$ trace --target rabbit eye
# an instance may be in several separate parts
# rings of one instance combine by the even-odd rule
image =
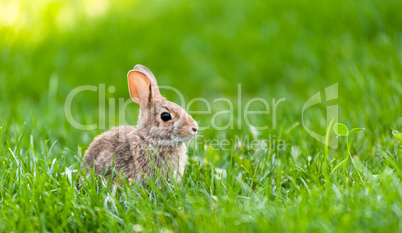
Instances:
[[[161,114],[161,119],[166,122],[167,121],[171,120],[171,115],[169,113],[165,112]]]

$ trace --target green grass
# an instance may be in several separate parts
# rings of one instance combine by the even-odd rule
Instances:
[[[31,232],[38,231],[61,232],[133,231],[152,232],[243,232],[247,231],[300,232],[402,232],[402,143],[392,134],[393,130],[402,131],[402,30],[401,1],[269,1],[265,3],[257,1],[138,1],[132,4],[127,1],[111,2],[102,10],[102,1],[53,2],[44,0],[15,2],[0,0],[0,232]],[[213,103],[214,99],[224,97],[234,101],[234,129],[217,130],[212,128],[200,132],[199,144],[206,140],[230,140],[230,150],[224,150],[207,145],[189,147],[190,162],[181,183],[170,183],[158,176],[145,188],[126,184],[120,188],[110,188],[111,184],[95,179],[86,180],[78,190],[84,172],[79,170],[82,157],[92,138],[106,130],[78,130],[66,120],[64,108],[67,95],[77,86],[103,84],[116,87],[115,93],[106,92],[106,109],[99,108],[99,93],[89,91],[76,96],[72,108],[73,117],[84,125],[106,121],[106,128],[120,124],[118,118],[124,114],[129,124],[135,124],[138,110],[136,104],[130,104],[126,113],[110,110],[109,98],[129,100],[126,79],[127,71],[138,63],[148,66],[155,74],[160,85],[175,87],[181,91],[187,103],[192,99],[202,97],[212,102],[212,114],[192,114],[201,126],[211,125],[213,114],[230,107],[224,103]],[[302,126],[302,106],[312,95],[338,82],[339,121],[351,128],[366,128],[361,133],[339,138],[338,149],[328,148],[311,137]],[[272,111],[271,99],[287,98],[277,106],[276,127],[272,127],[274,114],[253,117],[251,123],[256,126],[269,125],[269,129],[257,133],[245,125],[244,118],[239,128],[237,109],[244,109],[246,102],[255,97],[267,99]],[[323,135],[328,128],[325,106],[318,105],[305,112],[304,124]],[[235,139],[267,139],[272,136],[287,143],[286,150],[256,150],[250,146],[240,147]],[[229,123],[229,115],[218,117],[220,127]],[[161,92],[174,102],[179,100],[173,93],[165,90]],[[205,106],[199,103],[192,106],[191,111],[205,110]],[[238,84],[241,84],[241,104],[237,100]],[[99,119],[99,110],[108,113]],[[252,109],[263,109],[257,103]]]

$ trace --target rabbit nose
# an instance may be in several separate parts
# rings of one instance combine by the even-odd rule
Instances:
[[[190,116],[192,122],[190,123],[192,123],[191,126],[191,130],[195,133],[197,133],[198,129],[198,123]]]

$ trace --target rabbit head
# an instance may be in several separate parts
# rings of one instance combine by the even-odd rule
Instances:
[[[140,114],[137,125],[137,129],[147,132],[149,136],[160,143],[169,144],[173,144],[187,140],[195,136],[198,130],[198,124],[183,108],[175,103],[169,101],[160,94],[156,79],[152,72],[144,66],[140,65],[136,65],[133,70],[128,72],[128,83],[130,95],[133,101],[140,105]]]

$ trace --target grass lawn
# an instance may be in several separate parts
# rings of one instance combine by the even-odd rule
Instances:
[[[395,0],[317,1],[290,0],[252,1],[227,0],[221,1],[130,1],[91,0],[77,1],[21,0],[17,1],[1,0],[0,5],[0,232],[297,232],[402,232],[402,135],[396,131],[402,132],[402,1]],[[189,142],[188,154],[190,161],[185,170],[183,181],[179,183],[157,176],[144,188],[124,182],[122,187],[113,186],[110,182],[92,178],[80,183],[85,174],[80,168],[82,157],[94,137],[118,124],[136,124],[139,107],[129,99],[126,74],[136,64],[143,64],[153,71],[160,86],[176,87],[182,95],[185,107],[203,128],[196,139]],[[173,91],[166,88],[160,91],[170,100],[179,103],[182,99]],[[317,93],[322,101],[304,110],[305,103]],[[338,143],[327,146],[314,138],[309,132],[316,132],[322,139]],[[67,97],[78,87],[88,88],[74,96],[70,106]],[[335,98],[328,100],[328,88],[336,84]],[[349,133],[337,124],[339,138],[335,137],[334,126],[337,122],[348,126]],[[246,110],[266,112],[248,116]],[[124,112],[118,109],[124,101],[128,104]],[[351,128],[365,128],[362,132],[351,132]],[[76,127],[70,119],[88,127]],[[333,114],[330,106],[337,106],[337,114]],[[200,101],[195,98],[204,98],[210,105]]]

